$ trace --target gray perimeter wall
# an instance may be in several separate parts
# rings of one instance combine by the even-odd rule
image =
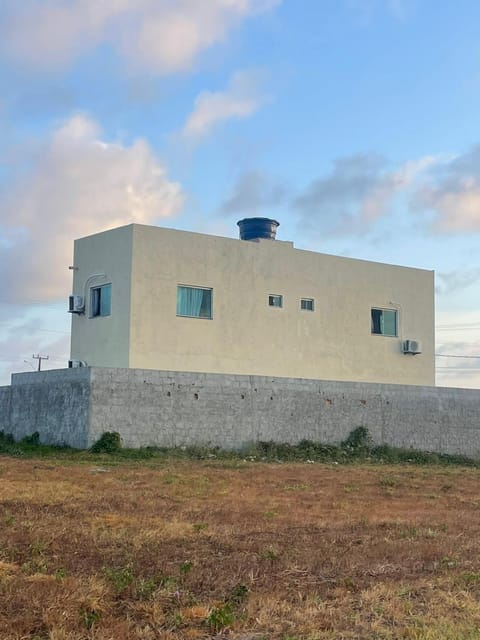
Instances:
[[[18,440],[37,431],[40,435],[41,442],[51,444],[66,444],[78,448],[86,448],[88,444],[88,423],[90,384],[90,369],[85,368],[37,372],[31,372],[12,375],[12,384],[10,388],[10,401],[8,425],[2,426],[4,433],[10,433]],[[0,407],[3,413],[4,406],[0,389]],[[5,415],[3,421],[7,422]]]
[[[10,412],[11,390],[11,386],[2,386],[0,389],[0,431],[8,432],[10,427]]]
[[[118,431],[126,447],[148,446],[217,445],[226,448],[237,448],[259,440],[295,443],[305,439],[326,443],[339,443],[357,426],[366,426],[375,442],[406,448],[480,457],[480,391],[476,390],[245,376],[127,369],[87,368],[35,373],[17,374],[12,377],[10,418],[9,430],[17,439],[38,430],[43,442],[66,443],[76,447],[88,447],[106,431]],[[0,389],[0,408],[8,405],[8,393]]]

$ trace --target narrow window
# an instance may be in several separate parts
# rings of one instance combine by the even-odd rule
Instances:
[[[300,302],[300,306],[301,310],[312,311],[314,311],[314,299],[306,298],[302,298]]]
[[[381,335],[393,337],[397,336],[397,310],[372,308],[371,311],[371,333],[375,335]]]
[[[271,294],[268,297],[268,302],[269,306],[273,307],[282,308],[283,306],[283,295]]]
[[[177,285],[177,316],[201,318],[212,319],[212,288],[206,288],[196,287],[181,285]]]
[[[107,316],[111,315],[111,292],[112,284],[106,284],[101,286],[91,288],[90,305],[90,317]]]

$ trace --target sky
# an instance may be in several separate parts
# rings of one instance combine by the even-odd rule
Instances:
[[[68,360],[70,320],[67,310],[74,239],[131,222],[238,237],[237,220],[251,216],[272,217],[280,221],[277,239],[294,241],[296,248],[434,270],[436,285],[436,371],[438,385],[480,388],[480,37],[480,4],[475,0],[440,2],[433,0],[101,0],[2,0],[0,7],[0,384],[9,384],[11,373],[38,367],[33,355],[48,355],[41,368],[62,368]]]

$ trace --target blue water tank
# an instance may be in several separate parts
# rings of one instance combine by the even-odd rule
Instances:
[[[278,227],[280,223],[273,219],[258,217],[246,218],[237,222],[240,230],[240,239],[245,240],[268,239],[275,240],[277,227]]]

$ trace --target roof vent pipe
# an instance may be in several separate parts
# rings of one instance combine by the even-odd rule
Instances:
[[[240,230],[240,240],[247,240],[268,239],[275,240],[276,230],[280,223],[273,219],[258,217],[246,218],[237,222]]]

